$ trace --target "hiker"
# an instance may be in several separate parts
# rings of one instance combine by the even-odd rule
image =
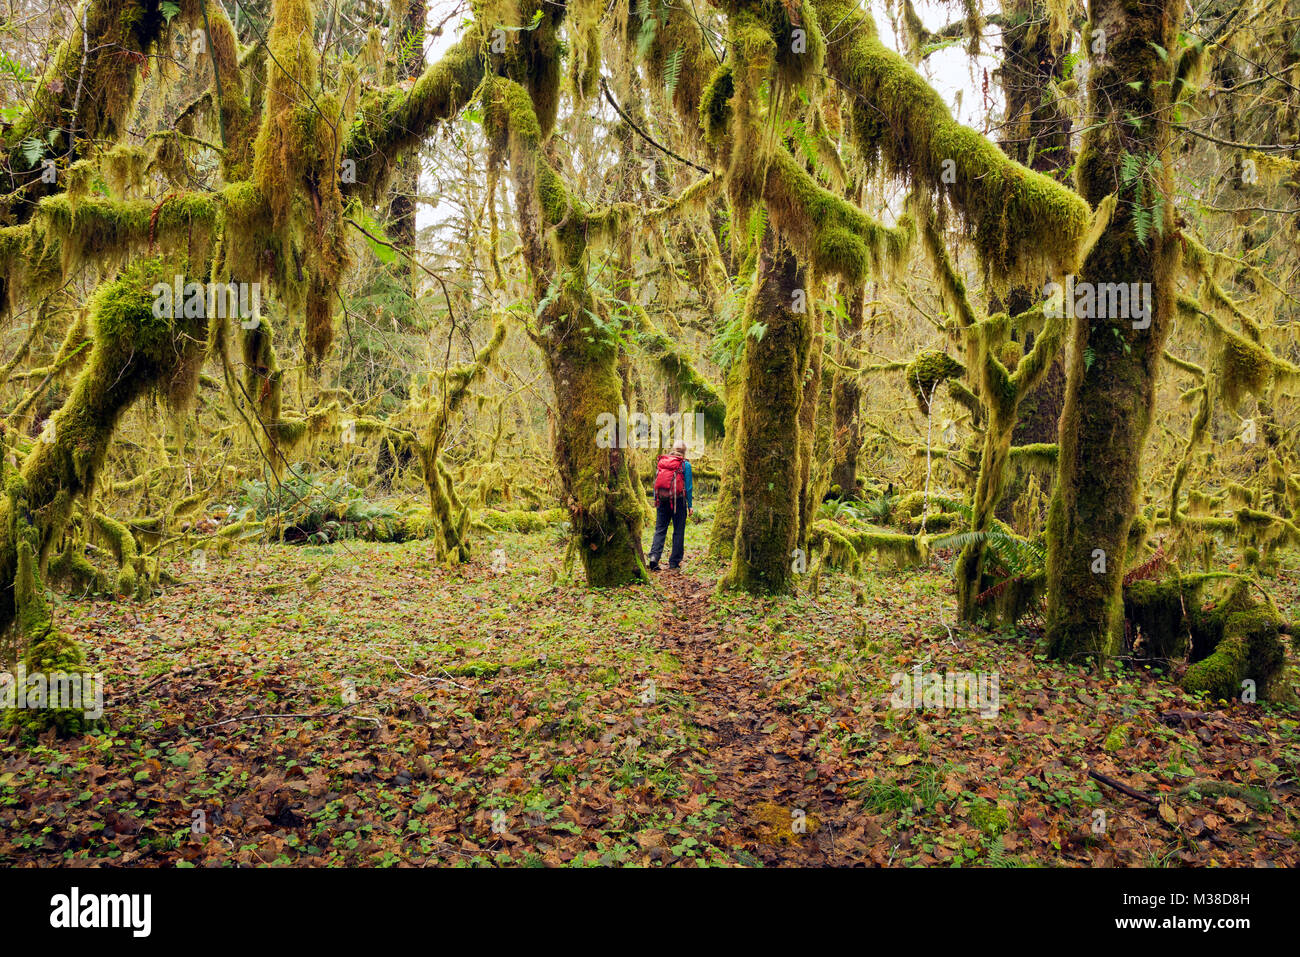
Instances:
[[[687,447],[685,441],[680,439],[675,442],[672,454],[659,456],[653,488],[656,511],[656,526],[648,566],[652,571],[657,571],[669,522],[673,524],[673,538],[669,561],[669,569],[678,569],[683,556],[686,518],[693,510],[693,487],[691,465],[686,459]]]

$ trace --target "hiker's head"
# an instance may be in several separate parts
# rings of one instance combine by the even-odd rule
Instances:
[[[687,453],[687,443],[683,440],[679,439],[674,443],[673,452],[677,457],[685,458]]]

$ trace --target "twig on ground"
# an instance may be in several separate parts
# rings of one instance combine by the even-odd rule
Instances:
[[[451,685],[462,690],[468,691],[472,689],[453,681],[445,668],[438,666],[448,677],[442,678],[435,676],[418,674],[410,671],[395,657],[378,654],[379,659],[391,662],[397,666],[403,673],[410,677],[425,681],[439,682]]]
[[[1089,768],[1088,775],[1097,781],[1136,799],[1143,801],[1154,806],[1161,803],[1159,799],[1139,791],[1113,778]]]

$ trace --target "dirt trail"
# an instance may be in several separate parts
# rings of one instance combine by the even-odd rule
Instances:
[[[717,771],[716,793],[731,805],[730,839],[765,864],[794,866],[843,865],[869,862],[860,803],[849,798],[816,765],[815,722],[780,708],[780,701],[768,692],[768,680],[735,654],[709,613],[709,585],[685,574],[665,573],[657,580],[674,605],[660,625],[659,642],[680,661],[682,670],[662,682],[690,699],[688,719],[708,733],[706,765]],[[799,833],[799,810],[804,814],[803,833]]]

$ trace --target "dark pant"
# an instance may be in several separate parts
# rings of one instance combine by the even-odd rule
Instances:
[[[675,499],[664,499],[656,501],[656,525],[649,560],[650,566],[657,566],[663,549],[668,526],[671,521],[673,528],[673,538],[669,561],[670,569],[679,566],[683,556],[687,508],[685,499],[680,497]]]

